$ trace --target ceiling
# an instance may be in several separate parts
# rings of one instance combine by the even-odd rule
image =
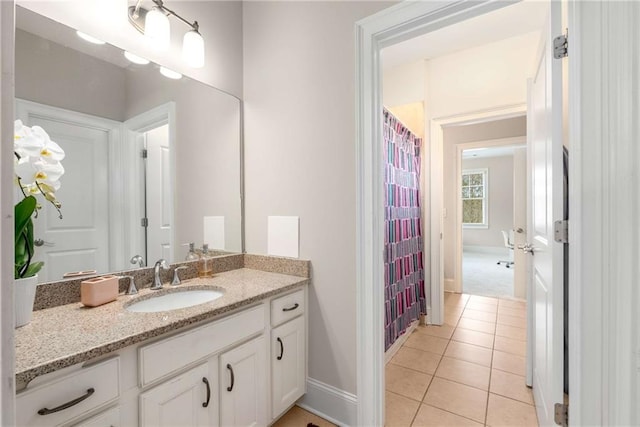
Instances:
[[[509,38],[543,29],[549,5],[546,1],[534,0],[525,0],[499,9],[428,33],[423,35],[383,49],[381,53],[383,69],[388,69],[420,60],[425,60]]]

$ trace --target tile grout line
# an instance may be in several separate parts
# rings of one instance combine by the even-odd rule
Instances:
[[[484,426],[487,426],[488,413],[489,407],[489,401],[491,393],[491,383],[493,367],[493,363],[495,347],[495,341],[496,337],[495,333],[497,329],[497,312],[496,315],[496,323],[494,328],[493,344],[491,350],[491,359],[489,375],[489,381],[487,393],[487,399],[485,409],[485,413]]]
[[[436,378],[436,374],[451,341],[463,312],[468,303],[469,299],[468,297],[466,301],[465,301],[463,309],[457,322],[453,329],[453,332],[446,345],[441,355],[433,375],[426,389],[418,406],[418,408],[411,421],[410,426],[413,426],[418,413],[420,411],[421,405],[425,404],[424,400],[432,384],[434,379]]]

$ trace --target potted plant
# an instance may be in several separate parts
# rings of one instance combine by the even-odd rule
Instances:
[[[14,131],[14,164],[15,182],[19,190],[16,197],[21,200],[14,207],[15,242],[14,265],[14,277],[15,327],[22,326],[30,322],[38,279],[38,273],[43,266],[44,262],[34,262],[34,229],[32,217],[37,217],[41,205],[36,198],[40,196],[53,205],[62,220],[61,205],[54,194],[60,187],[60,177],[65,173],[61,161],[66,153],[53,141],[40,126],[26,127],[20,120],[16,120]]]

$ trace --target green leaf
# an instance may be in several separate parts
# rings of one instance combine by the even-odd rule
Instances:
[[[40,261],[41,262],[36,262],[32,264],[30,264],[25,273],[22,277],[31,277],[37,274],[41,269],[44,265],[44,262]]]
[[[19,236],[31,221],[31,218],[36,208],[37,202],[35,196],[28,196],[21,201],[15,205],[14,214],[15,236]]]

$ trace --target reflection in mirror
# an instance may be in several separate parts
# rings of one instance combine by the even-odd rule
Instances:
[[[40,282],[60,280],[67,273],[91,270],[101,273],[139,267],[140,256],[146,266],[163,257],[170,262],[183,261],[189,248],[183,244],[194,242],[198,248],[205,242],[216,252],[242,252],[240,102],[237,98],[188,78],[170,79],[161,74],[156,64],[137,64],[126,58],[123,51],[106,44],[92,44],[78,37],[74,30],[21,7],[16,8],[16,116],[29,126],[39,125],[67,152],[63,164],[65,171],[57,196],[62,204],[63,220],[44,203],[35,223],[36,257],[46,263],[40,274]]]

